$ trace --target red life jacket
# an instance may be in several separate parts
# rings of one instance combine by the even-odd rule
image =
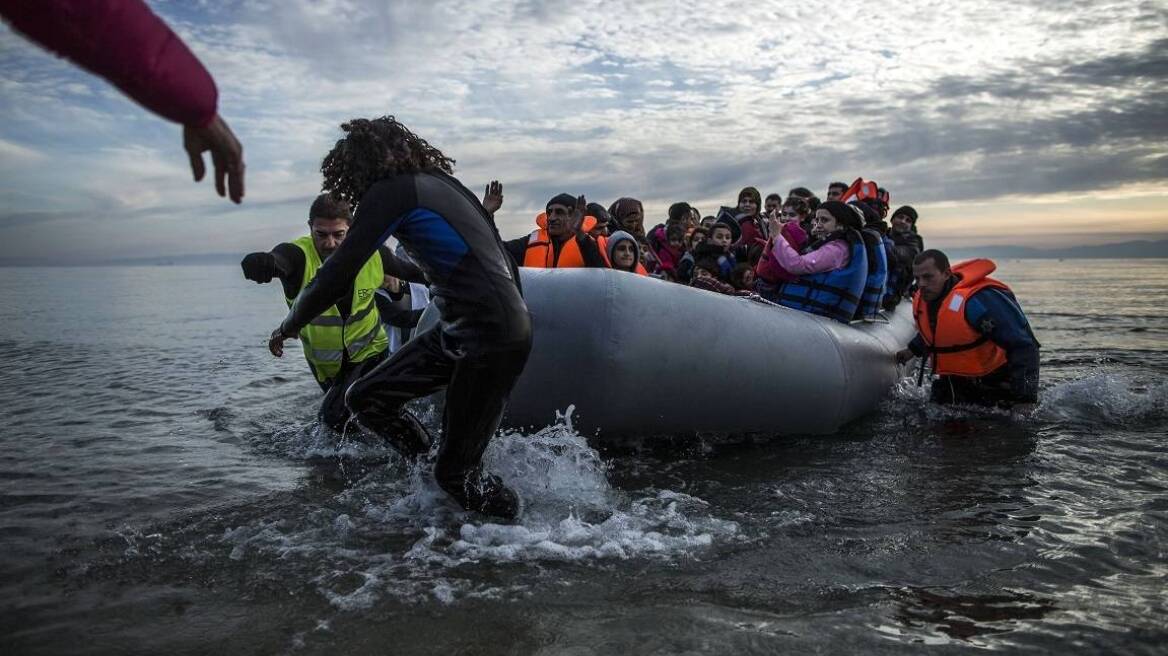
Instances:
[[[1006,351],[965,321],[965,302],[981,289],[992,288],[1010,291],[1005,284],[988,276],[997,266],[989,259],[974,259],[952,266],[952,273],[960,279],[942,301],[937,314],[935,331],[929,320],[927,302],[922,299],[920,289],[913,295],[913,311],[919,333],[933,355],[935,371],[940,374],[973,377],[985,376],[1006,364]]]

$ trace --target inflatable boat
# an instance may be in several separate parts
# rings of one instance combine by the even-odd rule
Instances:
[[[827,434],[874,410],[900,376],[894,355],[916,334],[909,304],[903,303],[883,321],[843,323],[750,298],[723,295],[613,269],[520,269],[524,295],[532,317],[533,345],[530,358],[512,394],[502,426],[524,430],[547,426],[572,407],[571,424],[583,435],[607,438],[691,434]],[[418,329],[437,321],[432,307]]]

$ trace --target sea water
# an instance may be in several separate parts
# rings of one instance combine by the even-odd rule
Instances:
[[[1101,653],[1162,653],[1168,627],[1168,260],[1002,261],[998,275],[1013,286],[1043,345],[1041,403],[1034,417],[1019,422],[998,411],[931,407],[909,376],[874,413],[829,437],[781,436],[738,441],[687,438],[599,446],[574,431],[569,418],[530,434],[500,433],[485,459],[522,496],[524,513],[516,523],[498,523],[456,507],[423,469],[408,467],[382,446],[320,430],[314,419],[320,393],[293,342],[282,360],[268,354],[265,339],[285,313],[280,288],[243,281],[236,267],[8,268],[0,281],[0,653],[334,654],[851,653],[896,653],[926,649]],[[723,371],[695,373],[693,402],[710,406],[745,382]],[[414,408],[429,425],[438,425],[433,407]]]

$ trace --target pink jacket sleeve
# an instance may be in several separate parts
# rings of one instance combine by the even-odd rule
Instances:
[[[785,239],[778,239],[773,242],[773,252],[778,261],[788,272],[798,275],[815,274],[840,268],[846,265],[849,252],[847,241],[842,239],[836,239],[809,253],[800,255]]]
[[[217,90],[211,76],[178,36],[140,0],[0,0],[0,13],[11,26],[35,42],[109,81],[138,103],[165,118],[184,125],[204,126],[216,116]]]

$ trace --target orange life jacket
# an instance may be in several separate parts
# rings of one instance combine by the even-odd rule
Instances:
[[[571,236],[561,245],[558,259],[556,256],[555,249],[548,235],[546,227],[547,223],[546,213],[540,213],[536,220],[538,228],[530,234],[522,266],[536,268],[581,268],[585,266],[584,260],[575,236]],[[593,226],[597,220],[589,216],[584,219],[592,219]]]
[[[952,266],[953,274],[960,279],[943,300],[937,314],[935,331],[929,320],[927,305],[918,289],[913,296],[913,311],[919,333],[933,355],[935,373],[970,377],[984,377],[1007,363],[1005,351],[966,321],[964,311],[966,301],[981,289],[992,288],[1009,291],[1009,286],[988,276],[997,268],[989,259],[974,259]]]

